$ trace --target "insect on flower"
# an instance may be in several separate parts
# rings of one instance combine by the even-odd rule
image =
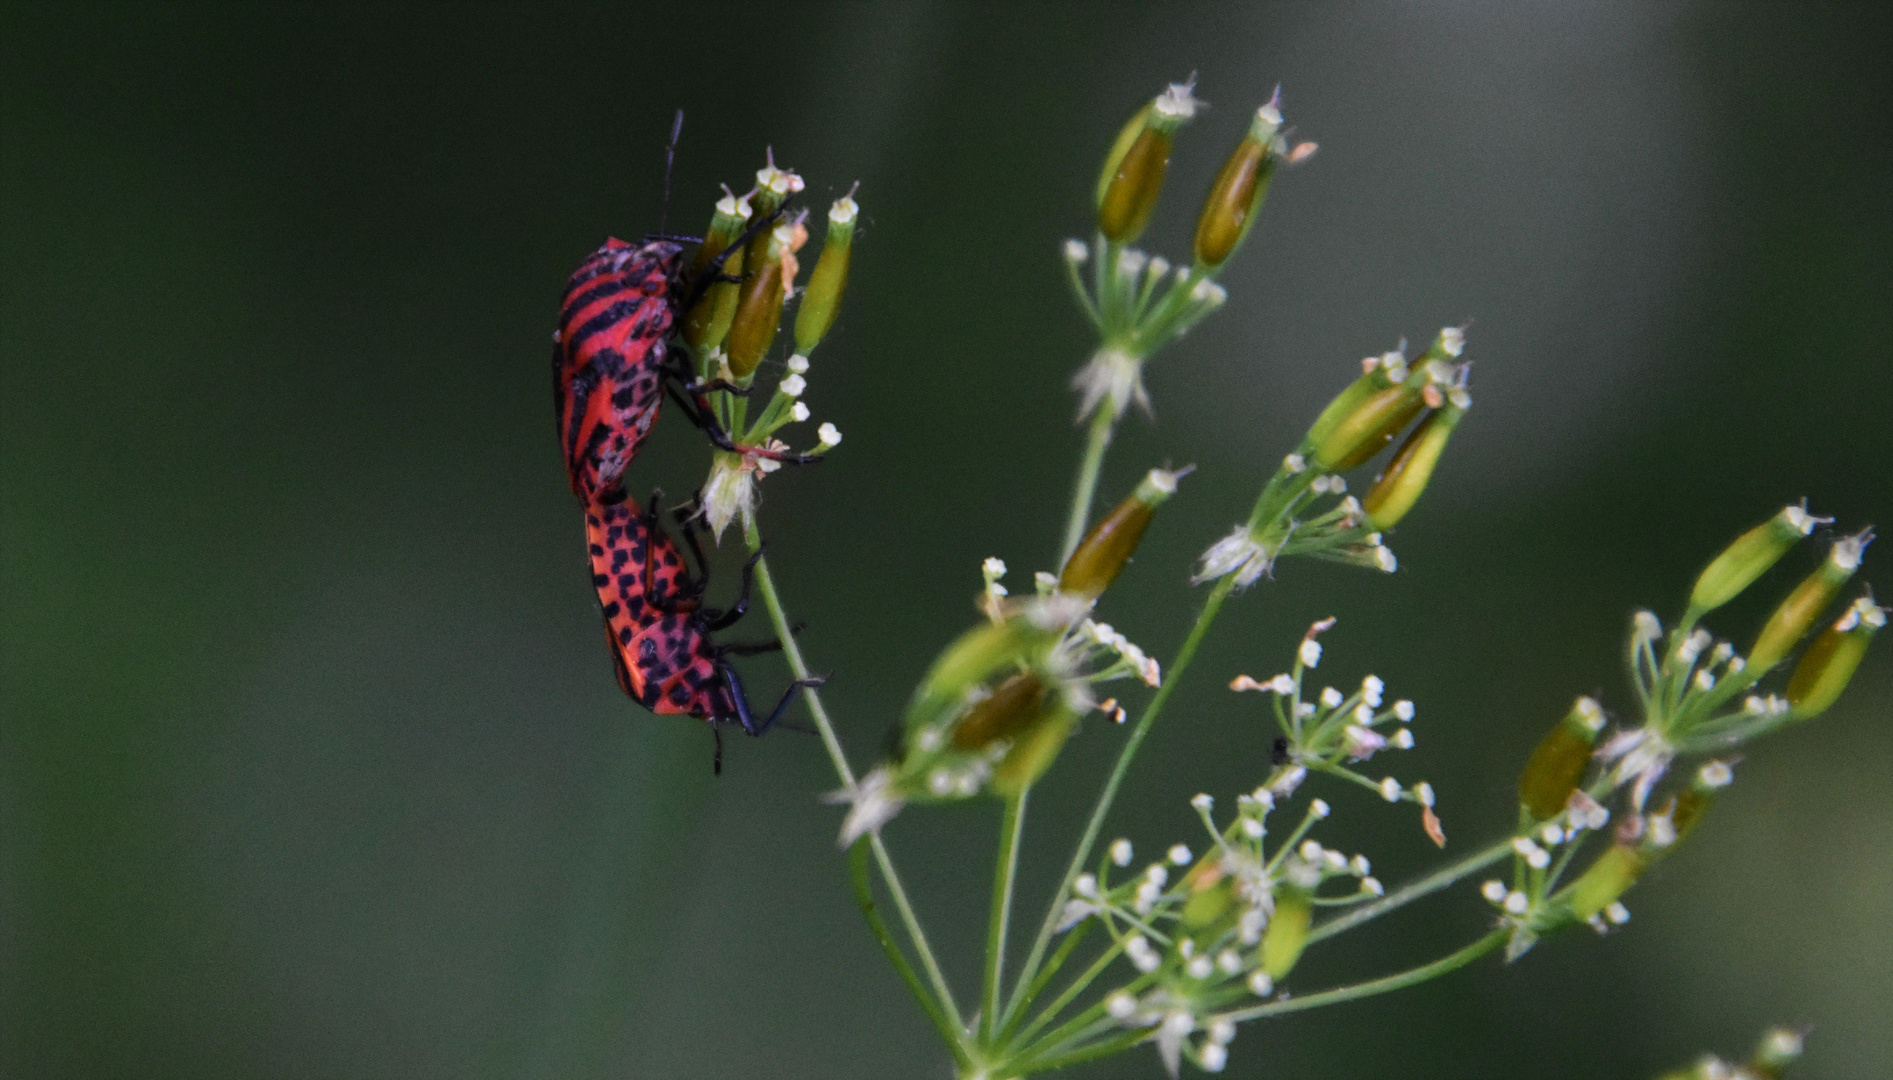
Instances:
[[[721,726],[735,723],[751,736],[760,736],[781,718],[798,689],[822,684],[821,677],[793,681],[768,715],[759,719],[729,658],[780,649],[779,642],[717,644],[711,635],[734,624],[746,612],[755,557],[745,565],[740,595],[730,607],[721,610],[703,606],[708,576],[691,521],[681,522],[700,573],[693,578],[677,545],[661,528],[656,507],[662,493],[653,493],[651,505],[643,511],[628,497],[587,506],[586,521],[589,558],[620,688],[643,706],[660,715],[686,715],[707,721],[718,738],[714,769],[721,769]]]

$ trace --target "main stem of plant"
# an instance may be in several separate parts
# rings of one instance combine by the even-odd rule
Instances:
[[[937,1005],[952,1020],[955,1030],[953,1044],[957,1047],[964,1036],[964,1021],[878,831],[868,838],[873,857],[934,993]],[[745,540],[755,559],[755,583],[795,679],[811,678],[811,672],[799,648],[779,596],[766,558],[761,555],[761,539],[753,520],[745,520]],[[818,692],[811,686],[804,691],[809,710],[843,786],[851,789],[857,782]],[[870,914],[871,928],[876,919]]]

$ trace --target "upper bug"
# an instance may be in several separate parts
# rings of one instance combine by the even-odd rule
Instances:
[[[734,624],[746,612],[754,558],[745,566],[741,592],[735,603],[723,610],[705,607],[702,600],[707,584],[701,552],[687,520],[685,536],[701,572],[693,578],[678,547],[663,530],[657,518],[657,493],[643,512],[630,497],[588,505],[586,513],[588,552],[618,681],[625,693],[655,713],[687,715],[710,722],[718,738],[716,769],[721,770],[721,725],[735,724],[751,735],[761,735],[783,715],[798,688],[821,684],[821,679],[794,680],[768,715],[759,720],[728,657],[778,649],[779,643],[717,644],[710,635]]]
[[[565,288],[553,353],[554,398],[560,440],[573,492],[588,506],[616,488],[623,472],[651,432],[663,399],[664,385],[671,372],[670,339],[682,296],[683,247],[664,238],[633,245],[612,237],[578,266]]]

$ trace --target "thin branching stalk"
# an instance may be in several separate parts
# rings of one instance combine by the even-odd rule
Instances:
[[[1059,560],[1061,567],[1076,548],[1085,533],[1105,453],[1112,440],[1115,421],[1113,402],[1107,401],[1100,404],[1089,425],[1085,452],[1081,462]]]
[[[982,1039],[990,1044],[999,1028],[999,1011],[1008,929],[1027,792],[1005,800],[989,922],[981,1008]]]
[[[962,1067],[969,1064],[961,1033],[954,1022],[929,993],[880,915],[873,894],[868,868],[869,840],[865,837],[854,844],[850,855],[851,877],[857,902],[872,933]]]
[[[1462,860],[1393,891],[1378,900],[1362,905],[1342,915],[1324,922],[1312,929],[1307,940],[1310,944],[1352,929],[1449,886],[1464,878],[1512,855],[1511,839],[1507,838],[1475,853]]]
[[[1163,683],[1146,708],[1126,741],[1109,776],[1058,888],[1055,892],[1034,944],[1022,968],[1010,1008],[1017,1009],[1025,989],[1038,974],[1038,967],[1060,920],[1064,899],[1087,863],[1118,790],[1137,752],[1193,658],[1234,585],[1233,577],[1225,577],[1214,587],[1190,632],[1165,674]]]
[[[1378,979],[1310,994],[1296,996],[1225,1014],[1228,1019],[1237,1022],[1289,1013],[1352,1001],[1417,985],[1456,970],[1493,951],[1505,943],[1512,932],[1500,927],[1457,951],[1431,963]]]
[[[960,1012],[926,936],[916,916],[879,833],[868,838],[871,851],[908,936],[926,972],[938,1006],[952,1019],[956,1030],[964,1027]],[[747,523],[745,533],[750,551],[756,555],[755,583],[795,679],[810,679],[811,671],[801,653],[773,581],[767,559],[761,555],[760,537],[752,521]],[[851,788],[856,781],[821,699],[813,686],[803,689],[812,716],[843,785]]]

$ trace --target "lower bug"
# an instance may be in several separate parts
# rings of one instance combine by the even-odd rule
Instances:
[[[586,519],[589,557],[619,684],[626,694],[655,713],[687,715],[709,722],[718,740],[714,768],[721,773],[721,726],[735,724],[754,737],[763,734],[783,716],[798,689],[822,684],[820,677],[793,681],[767,716],[759,719],[729,658],[780,649],[779,642],[716,644],[711,635],[734,624],[746,611],[756,556],[745,565],[739,597],[727,610],[703,606],[708,574],[690,521],[683,522],[685,538],[700,572],[693,578],[676,543],[662,530],[657,511],[657,493],[642,512],[631,498],[588,505]]]

